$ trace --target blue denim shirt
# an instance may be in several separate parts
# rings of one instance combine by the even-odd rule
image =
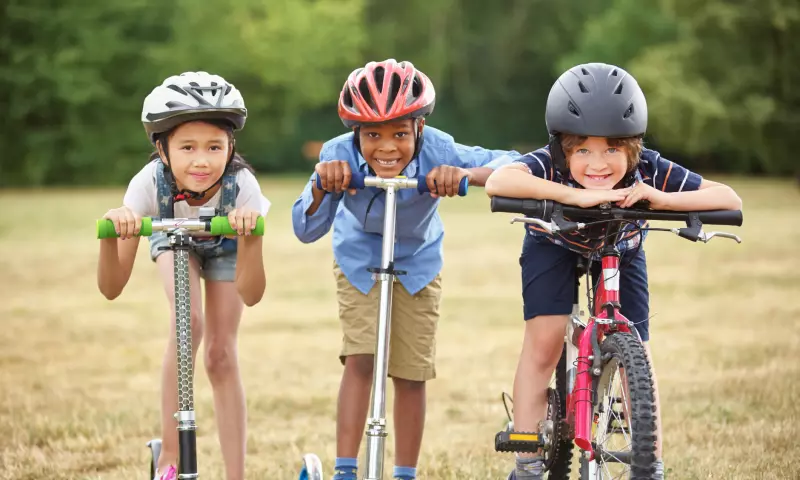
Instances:
[[[381,266],[381,252],[385,199],[384,190],[370,186],[351,195],[345,192],[340,194],[327,193],[317,211],[310,216],[305,213],[313,201],[311,181],[315,178],[313,173],[302,193],[293,205],[292,218],[295,235],[303,243],[311,243],[323,237],[333,225],[333,256],[349,282],[366,295],[375,283],[367,269]],[[397,278],[411,295],[416,294],[437,276],[443,265],[442,239],[444,234],[442,222],[437,209],[440,199],[419,193],[414,189],[401,189],[397,193],[395,252],[395,269],[407,271]],[[410,178],[425,174],[441,164],[465,168],[486,167],[494,169],[509,163],[520,154],[514,151],[490,150],[479,147],[469,147],[456,143],[451,135],[429,126],[423,128],[423,146],[418,156],[409,163],[402,174]],[[336,160],[347,161],[353,171],[368,174],[368,165],[354,146],[352,131],[325,142],[320,153],[320,162]],[[447,201],[459,201],[455,197]]]

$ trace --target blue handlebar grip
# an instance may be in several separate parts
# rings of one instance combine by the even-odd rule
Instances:
[[[427,184],[425,176],[421,175],[417,177],[418,182],[417,189],[419,193],[429,193],[430,191]],[[468,177],[463,177],[460,182],[459,185],[458,195],[463,197],[467,195],[469,183]]]
[[[365,189],[365,183],[364,183],[366,175],[362,173],[358,172],[351,172],[351,179],[348,188],[359,189]]]
[[[359,189],[365,189],[364,181],[365,175],[359,172],[353,172],[351,175],[351,179],[348,188]],[[317,175],[315,175],[315,183],[318,190],[322,190],[321,178]]]

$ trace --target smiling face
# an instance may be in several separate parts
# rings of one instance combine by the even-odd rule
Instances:
[[[170,135],[167,141],[170,166],[179,189],[197,192],[202,192],[214,185],[213,189],[208,191],[204,198],[210,198],[220,186],[216,182],[223,176],[231,151],[230,137],[227,131],[217,126],[201,121],[191,121],[178,126]],[[162,160],[164,157],[162,146],[159,142],[159,150]]]
[[[569,169],[573,179],[586,189],[610,190],[614,188],[624,177],[629,170],[629,155],[625,146],[611,146],[605,137],[577,137],[583,142],[567,141],[563,143],[578,143],[574,145],[565,145],[565,153]]]
[[[383,124],[362,126],[359,131],[359,137],[362,155],[376,175],[383,178],[392,178],[398,176],[411,160],[415,150],[414,120],[408,119]]]

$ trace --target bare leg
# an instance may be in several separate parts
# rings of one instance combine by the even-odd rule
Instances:
[[[246,450],[246,411],[245,394],[238,365],[237,344],[237,333],[244,305],[239,296],[234,282],[224,282],[206,281],[206,314],[205,355],[204,360],[207,374],[213,390],[215,413],[219,435],[219,440],[226,471],[226,480],[243,480]]]
[[[426,383],[421,381],[415,381],[393,378],[395,391],[394,414],[394,424],[396,431],[395,443],[396,451],[395,465],[406,467],[416,467],[418,462],[424,429],[426,410]]]

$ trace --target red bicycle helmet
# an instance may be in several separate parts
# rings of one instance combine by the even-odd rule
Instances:
[[[392,58],[381,62],[369,62],[365,67],[354,70],[349,76],[343,87],[338,104],[338,113],[346,128],[354,128],[364,124],[382,123],[392,120],[425,117],[433,111],[435,103],[435,91],[432,83],[427,76],[415,68],[411,62],[406,61],[398,62]]]

